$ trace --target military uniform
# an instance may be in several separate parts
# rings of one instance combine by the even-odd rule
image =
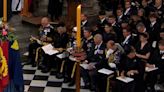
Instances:
[[[43,72],[47,72],[53,67],[57,68],[57,72],[59,73],[60,71],[62,60],[63,59],[58,58],[56,55],[63,52],[63,51],[56,54],[52,55],[49,55],[45,54],[43,61],[45,64],[46,68],[43,69]],[[65,32],[61,34],[57,33],[59,32],[54,32],[53,39],[53,47],[59,49],[57,48],[61,48],[65,49],[67,45],[69,38],[67,33]],[[54,66],[55,65],[57,66]]]
[[[35,61],[36,63],[35,59],[36,53],[37,48],[42,46],[42,44],[37,42],[36,40],[33,40],[29,46],[29,59],[31,60],[30,63],[32,63],[35,67]],[[38,34],[39,38],[39,39],[43,36],[44,36],[48,37],[53,38],[54,30],[54,28],[50,25],[47,27],[43,27],[45,28],[41,27],[39,30],[39,36]],[[52,42],[47,42],[50,43]]]
[[[104,61],[105,57],[105,45],[106,44],[102,43],[98,45],[95,45],[95,43],[91,49],[91,51],[87,54],[87,58],[88,64],[92,64],[96,67],[90,70],[82,68],[81,69],[81,75],[84,80],[86,86],[91,85],[91,90],[96,90],[96,80],[97,68],[98,70],[101,66],[101,63]]]
[[[85,52],[88,53],[90,52],[94,42],[93,40],[93,36],[91,36],[87,39],[84,38],[83,40],[83,44],[82,47]]]

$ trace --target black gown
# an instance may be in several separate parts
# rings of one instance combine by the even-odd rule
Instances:
[[[145,45],[141,50],[141,42],[139,42],[136,46],[136,52],[139,54],[144,55],[148,53],[151,53],[152,51],[152,49],[150,48],[152,48],[150,44],[149,43],[145,44]],[[136,59],[140,62],[143,67],[140,67],[140,69],[144,70],[140,73],[143,75],[144,75],[145,71],[146,62],[149,62],[150,59],[146,59],[138,58]],[[142,89],[145,89],[146,88],[147,82],[142,83],[145,84],[142,86],[146,87]],[[153,82],[153,84],[155,80],[154,78]],[[149,77],[150,77],[150,76],[149,75]],[[155,76],[154,77],[155,79]],[[146,79],[147,81],[147,78]]]

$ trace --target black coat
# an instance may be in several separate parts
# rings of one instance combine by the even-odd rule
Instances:
[[[126,16],[128,18],[132,17],[130,16],[136,14],[137,14],[137,10],[136,7],[131,7],[129,11],[125,14],[123,15]],[[126,10],[125,9],[125,11],[126,11]]]
[[[88,55],[87,58],[89,62],[94,62],[99,63],[103,61],[104,61],[105,57],[105,51],[106,45],[103,43],[102,43],[98,50],[100,50],[96,53],[98,54],[95,54],[96,48],[95,50],[96,45],[94,44],[92,48],[91,49],[91,50]]]
[[[62,14],[62,10],[63,2],[60,2],[60,0],[49,0],[48,7],[48,13],[52,15],[61,15]]]
[[[136,43],[136,39],[132,34],[129,39],[124,43],[126,44],[123,44],[123,43],[125,39],[126,38],[123,39],[121,44],[124,48],[125,45],[135,46]]]
[[[55,48],[66,48],[67,44],[69,40],[69,37],[67,33],[59,34],[60,33],[55,33],[53,37],[54,45]]]
[[[108,33],[104,32],[103,35],[103,39],[104,43],[106,43],[110,40],[116,41],[116,35],[113,33]]]
[[[112,26],[113,28],[113,29],[117,36],[116,42],[120,42],[122,37],[123,37],[123,36],[122,32],[118,23],[116,23]]]
[[[106,19],[102,22],[101,22],[100,18],[97,23],[98,30],[101,31],[101,35],[104,31],[105,24],[108,24],[108,21]]]
[[[90,52],[94,44],[94,42],[93,37],[91,38],[87,40],[88,39],[83,39],[83,43],[82,47],[86,53],[87,54]]]
[[[155,50],[152,55],[150,61],[147,63],[154,64],[159,68],[159,72],[160,70],[164,70],[164,61],[163,63],[164,59],[161,57],[164,56],[164,53],[160,53],[160,51],[159,50]]]
[[[148,33],[149,35],[149,41],[151,42],[155,41],[159,41],[160,39],[160,29],[161,31],[160,25],[157,21],[152,27],[149,25]]]

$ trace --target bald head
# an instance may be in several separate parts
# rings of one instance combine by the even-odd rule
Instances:
[[[44,28],[45,27],[49,24],[49,19],[47,17],[43,17],[41,20],[41,24]]]

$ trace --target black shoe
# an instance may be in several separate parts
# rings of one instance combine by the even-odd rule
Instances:
[[[57,73],[56,78],[60,79],[63,78],[63,74],[61,73]]]
[[[89,84],[85,84],[85,86],[80,87],[83,89],[89,89],[90,87],[90,85]]]
[[[42,73],[46,73],[50,72],[50,69],[48,68],[43,69],[41,71]]]
[[[42,70],[46,68],[46,66],[42,65],[41,63],[38,67],[39,70]]]
[[[97,91],[96,90],[96,87],[92,85],[91,86],[90,90],[93,92]]]
[[[34,63],[33,62],[32,67],[36,67],[36,63]]]
[[[67,85],[70,87],[74,86],[75,85],[75,81],[73,80]]]
[[[64,79],[63,83],[67,83],[71,81],[67,78],[64,78]]]
[[[29,65],[33,63],[30,61],[26,62],[25,61],[24,65]]]

